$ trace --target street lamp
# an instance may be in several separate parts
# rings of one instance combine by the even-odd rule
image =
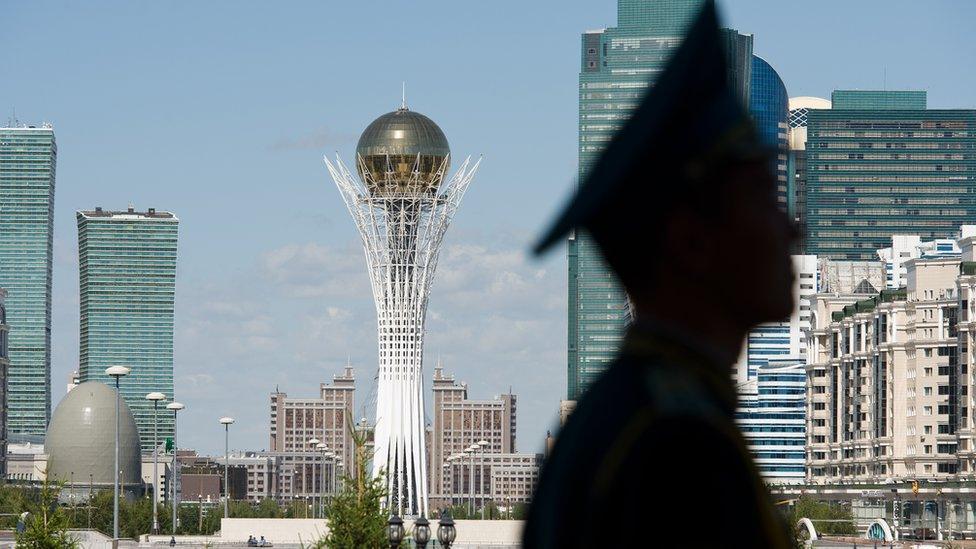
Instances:
[[[311,495],[313,508],[312,518],[315,518],[317,506],[315,506],[316,497],[315,496],[316,492],[315,487],[315,474],[314,476],[315,462],[313,458],[311,469],[312,485]],[[313,455],[315,451],[317,446],[320,442],[320,440],[313,437],[307,441],[312,449]],[[305,470],[303,467],[303,472]]]
[[[448,510],[444,510],[441,515],[438,524],[437,536],[442,546],[446,549],[450,549],[456,538],[456,530],[454,522]]]
[[[465,451],[469,456],[469,480],[468,484],[469,492],[469,518],[473,517],[475,513],[474,478],[474,461],[475,453],[480,447],[476,444],[471,444]]]
[[[425,549],[430,539],[430,535],[431,533],[428,520],[422,515],[414,522],[413,534],[414,542],[419,549]]]
[[[228,506],[229,496],[229,477],[228,473],[229,469],[229,426],[234,423],[234,418],[225,416],[219,419],[219,423],[225,427],[225,457],[224,480],[224,518],[229,518]]]
[[[119,500],[120,478],[119,472],[120,420],[120,379],[131,372],[131,368],[123,366],[111,366],[105,370],[105,374],[115,379],[116,396],[115,423],[114,473],[113,516],[113,540],[119,540]]]
[[[398,515],[393,515],[388,522],[388,539],[391,549],[398,549],[404,538],[405,533],[404,530],[403,521]]]
[[[172,535],[175,536],[177,525],[177,502],[176,479],[178,475],[179,469],[177,454],[177,413],[186,407],[182,404],[175,401],[167,405],[167,409],[173,410],[173,451],[172,474],[171,484],[172,486]]]
[[[159,476],[158,475],[158,420],[157,416],[158,408],[158,404],[165,399],[165,395],[160,392],[151,392],[144,397],[153,403],[153,419],[154,423],[153,440],[153,513],[152,534],[159,534],[158,510],[157,508],[158,496],[158,491],[157,489]]]
[[[485,440],[480,440],[477,444],[481,450],[481,463],[479,466],[479,491],[482,496],[482,520],[485,520],[485,512],[487,503],[485,495],[485,484],[484,480],[485,472],[485,457],[486,451],[489,445],[489,442]]]
[[[321,514],[323,519],[325,516],[325,495],[329,493],[329,491],[325,485],[325,464],[326,460],[332,459],[335,454],[329,451],[329,448],[323,441],[315,445],[315,449],[319,451],[322,455],[322,473],[319,477],[319,506],[323,508]],[[329,482],[329,487],[331,487],[333,483]],[[329,478],[332,478],[330,474]]]

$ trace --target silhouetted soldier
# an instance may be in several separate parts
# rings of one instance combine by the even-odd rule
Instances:
[[[589,232],[627,291],[637,313],[617,359],[583,397],[557,437],[554,449],[544,466],[524,534],[525,548],[556,547],[790,547],[789,535],[772,503],[734,420],[736,397],[731,370],[747,332],[758,323],[786,318],[793,312],[793,273],[789,252],[796,230],[778,208],[770,165],[773,152],[761,145],[747,113],[726,82],[726,65],[713,3],[708,1],[663,74],[589,173],[571,204],[537,248],[540,252],[576,228]]]

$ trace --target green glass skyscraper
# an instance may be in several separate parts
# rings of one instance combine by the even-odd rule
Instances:
[[[925,91],[839,91],[832,93],[832,109],[811,110],[807,113],[806,174],[806,253],[841,260],[872,260],[877,258],[876,250],[889,246],[893,234],[919,235],[924,240],[952,237],[961,225],[976,218],[976,110],[927,109]]]
[[[672,52],[680,45],[686,28],[701,7],[701,0],[618,0],[618,27],[586,32],[582,36],[581,65],[579,80],[579,177],[583,178],[612,136],[624,123],[645,92],[665,67]],[[598,249],[586,234],[578,233],[570,236],[568,247],[568,399],[575,400],[603,371],[616,354],[626,328],[632,317],[626,294],[605,265]],[[752,61],[752,37],[727,29],[722,32],[729,61],[729,79],[744,103],[748,103]]]
[[[144,451],[151,451],[153,436],[152,403],[144,398],[150,392],[161,392],[171,401],[174,396],[173,368],[174,307],[177,254],[178,219],[171,213],[154,211],[137,212],[131,207],[126,211],[109,212],[101,209],[77,212],[79,248],[80,296],[80,382],[99,381],[112,384],[112,379],[104,373],[109,366],[122,365],[133,369],[122,381],[120,392],[136,418]],[[159,441],[173,435],[173,417],[169,414],[159,414]]]
[[[5,127],[0,127],[0,287],[7,289],[6,305],[7,321],[9,327],[8,430],[11,442],[24,437],[43,437],[50,417],[51,302],[54,193],[57,150],[53,128],[49,124],[41,127],[25,126],[12,122]]]

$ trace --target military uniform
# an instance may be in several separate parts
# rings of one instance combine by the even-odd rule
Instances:
[[[638,312],[639,320],[629,331],[619,357],[585,394],[561,431],[545,464],[524,532],[525,548],[662,547],[702,547],[785,548],[793,546],[733,418],[737,399],[731,376],[732,358],[709,350],[708,343]],[[750,116],[728,85],[725,57],[713,0],[707,1],[663,73],[589,171],[575,197],[535,248],[539,254],[571,230],[585,229],[599,245],[604,256],[630,290],[647,291],[655,283],[644,276],[665,268],[656,238],[673,205],[694,209],[704,220],[713,214],[718,189],[735,165],[766,165],[772,152],[758,141]],[[771,176],[763,188],[773,189]]]
[[[524,531],[524,548],[675,547],[791,547],[784,523],[774,508],[733,418],[736,400],[729,363],[693,345],[687,339],[654,326],[637,324],[629,330],[621,355],[584,396],[557,437],[555,447],[545,464]]]

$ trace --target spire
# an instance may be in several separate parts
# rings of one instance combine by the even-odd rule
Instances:
[[[406,103],[405,81],[403,81],[402,84],[402,88],[401,105],[399,110],[408,110]]]

